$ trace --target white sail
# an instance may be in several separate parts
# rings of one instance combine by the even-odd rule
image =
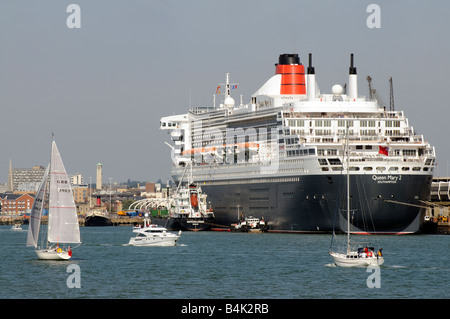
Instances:
[[[47,190],[46,190],[48,179],[49,171],[49,167],[48,165],[45,172],[37,193],[31,211],[27,239],[27,246],[32,246],[37,247],[38,240],[41,221],[42,209],[43,209],[45,196]]]
[[[52,145],[50,169],[49,211],[48,232],[48,241],[52,243],[81,243],[79,227],[76,209],[71,186],[63,163],[58,149],[55,142],[53,140]]]

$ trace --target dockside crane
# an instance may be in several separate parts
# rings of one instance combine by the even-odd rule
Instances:
[[[378,103],[381,107],[385,107],[385,104],[381,98],[377,93],[376,89],[373,89],[371,84],[372,80],[373,79],[369,76],[367,76],[367,80],[369,85],[369,94],[370,100],[376,99]]]

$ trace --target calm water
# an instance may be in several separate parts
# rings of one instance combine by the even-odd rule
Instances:
[[[353,268],[347,269],[333,266],[328,252],[330,243],[330,235],[266,234],[226,233],[218,232],[183,233],[177,247],[134,247],[126,245],[132,234],[131,227],[81,227],[83,245],[76,249],[72,260],[67,262],[37,260],[33,248],[25,246],[27,233],[25,224],[23,232],[12,232],[9,226],[0,226],[0,298],[120,298],[124,299],[147,298],[193,298],[197,299],[210,298],[274,299],[323,298],[448,298],[450,292],[448,271],[450,236],[436,235],[392,236],[378,236],[377,241],[384,249],[385,263],[380,270],[381,288],[368,288],[367,279],[371,274],[363,268]],[[72,264],[78,265],[80,270],[81,288],[68,288],[67,279],[73,272],[67,272],[67,267]]]

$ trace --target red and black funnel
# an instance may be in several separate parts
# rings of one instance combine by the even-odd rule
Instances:
[[[276,66],[276,74],[282,74],[280,94],[306,94],[305,77],[305,71],[304,67],[300,62],[298,54],[281,54],[279,57],[279,62]]]

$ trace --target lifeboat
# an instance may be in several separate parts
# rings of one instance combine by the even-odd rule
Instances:
[[[228,144],[217,147],[216,146],[208,147],[197,148],[186,150],[181,153],[182,155],[203,154],[208,153],[215,152],[221,149],[229,147],[236,147],[240,149],[251,149],[255,150],[259,148],[259,144],[254,142],[248,142],[244,143],[238,143]]]
[[[190,198],[192,207],[196,208],[198,205],[198,200],[197,195],[196,193],[192,193]]]

